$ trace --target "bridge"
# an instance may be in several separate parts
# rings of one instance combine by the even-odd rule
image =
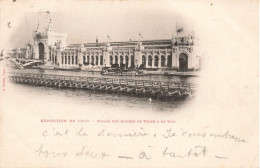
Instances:
[[[6,58],[4,59],[10,62],[14,65],[14,67],[19,69],[23,69],[27,67],[36,66],[43,63],[42,62],[41,60],[22,59],[20,58]]]
[[[191,97],[197,92],[197,84],[187,83],[156,81],[147,80],[125,79],[110,78],[94,77],[69,76],[61,75],[44,74],[22,73],[10,73],[9,76],[10,80],[16,83],[30,84],[33,85],[54,87],[63,88],[70,88],[79,89],[92,90],[104,92],[109,93],[122,93],[130,95],[139,96],[143,96],[160,98],[165,99],[178,99],[182,98]]]

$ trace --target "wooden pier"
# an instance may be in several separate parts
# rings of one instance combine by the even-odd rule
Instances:
[[[92,90],[111,93],[122,93],[139,96],[146,96],[151,97],[164,98],[168,99],[172,98],[176,99],[181,98],[191,97],[195,94],[197,90],[197,84],[185,83],[172,82],[156,81],[144,80],[122,79],[112,78],[92,77],[70,76],[57,75],[45,74],[21,73],[10,73],[9,76],[10,80],[16,83],[30,84],[35,85],[55,87],[64,88],[70,88],[81,89]]]

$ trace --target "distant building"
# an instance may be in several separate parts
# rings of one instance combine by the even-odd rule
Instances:
[[[49,27],[42,31],[34,30],[32,38],[32,42],[28,42],[26,48],[20,49],[14,49],[10,50],[9,55],[14,58],[27,59],[32,59],[41,60],[42,63],[59,67],[109,67],[113,64],[117,64],[118,66],[131,67],[140,67],[150,69],[173,69],[182,71],[189,70],[197,70],[200,66],[200,56],[196,50],[197,42],[193,34],[186,36],[175,35],[171,39],[157,40],[126,41],[124,42],[102,42],[75,44],[66,45],[66,41],[67,35],[53,32]]]

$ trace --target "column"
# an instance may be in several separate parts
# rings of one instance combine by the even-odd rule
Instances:
[[[159,54],[158,59],[158,68],[161,68],[161,54]]]
[[[177,48],[173,47],[171,50],[172,62],[172,67],[174,68],[178,68],[177,65],[177,57],[176,56]],[[170,56],[169,54],[168,56]],[[168,62],[168,59],[167,60]]]
[[[26,49],[26,53],[25,57],[26,59],[29,58],[29,54],[30,56],[29,52],[30,48],[29,50],[29,46],[27,46]]]
[[[194,67],[193,62],[192,58],[193,60],[192,54],[188,54],[187,57],[188,55],[188,69],[190,69]]]
[[[132,66],[131,65],[131,54],[129,54],[128,61],[128,67]]]
[[[171,54],[172,58],[172,67],[174,68],[178,68],[178,53],[174,53],[172,50]]]
[[[179,67],[179,55],[178,57],[179,53],[178,52],[175,56],[176,61],[176,65],[175,65],[178,69]]]
[[[114,65],[115,63],[115,57],[114,52],[112,56],[113,57],[113,61],[112,61]]]
[[[70,66],[73,66],[72,61],[73,57],[72,53],[70,59],[71,59],[70,62]]]
[[[154,53],[152,56],[152,68],[154,68]]]
[[[138,67],[142,64],[142,53],[139,51],[135,51],[134,56],[135,54],[135,66],[139,66]]]
[[[56,53],[57,58],[56,63],[56,65],[60,66],[61,64],[61,54],[59,50],[57,50]]]
[[[109,52],[103,51],[103,65],[106,66],[110,66],[110,59]]]
[[[164,61],[165,66],[168,66],[168,54],[166,52],[165,59],[165,63]]]
[[[124,54],[122,55],[123,59],[123,64],[125,64],[126,63],[125,56]]]
[[[80,68],[83,64],[83,53],[82,52],[78,52],[77,57],[78,55],[77,59],[78,57],[78,61],[77,61]]]
[[[100,63],[101,59],[99,58],[101,58],[99,54],[98,56],[98,66],[100,66]]]
[[[76,64],[76,53],[73,58],[74,59],[73,62],[73,66],[77,65]]]
[[[146,57],[145,67],[148,68],[148,55],[146,53],[145,57]]]
[[[94,66],[96,66],[96,55],[94,53]]]
[[[75,55],[73,55],[71,59],[73,59],[73,63],[72,66],[76,65],[75,64]],[[71,63],[72,63],[72,62],[71,61]]]

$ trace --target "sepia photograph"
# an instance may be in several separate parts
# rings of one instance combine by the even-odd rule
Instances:
[[[2,0],[0,4],[1,29],[0,58],[1,83],[0,90],[0,129],[0,167],[177,167],[258,167],[259,128],[258,117],[258,83],[259,5],[259,1],[218,1],[164,0],[124,1],[52,0],[40,1]]]
[[[76,99],[80,95],[87,99],[91,95],[98,104],[106,106],[106,102],[115,102],[120,101],[120,105],[128,104],[140,108],[155,108],[155,111],[162,111],[162,109],[157,107],[163,106],[163,111],[172,111],[172,108],[177,108],[186,101],[194,98],[198,90],[198,84],[199,72],[201,68],[201,50],[199,46],[199,40],[194,31],[192,21],[179,19],[183,16],[173,13],[170,16],[166,11],[156,12],[149,11],[141,16],[143,8],[126,11],[113,6],[111,7],[106,4],[99,8],[105,11],[109,8],[109,12],[91,11],[87,10],[82,12],[82,14],[71,15],[71,12],[60,12],[42,11],[30,13],[26,13],[20,27],[10,38],[13,44],[12,48],[6,51],[5,60],[9,69],[11,81],[15,83],[24,84],[17,87],[30,89],[29,85],[42,87],[38,88],[33,87],[31,92],[49,94],[56,91],[62,94],[60,95],[53,94],[53,96],[62,97],[65,90],[71,95],[71,99]],[[87,7],[92,10],[95,4],[90,3],[93,7]],[[110,12],[114,7],[117,12]],[[84,103],[89,107],[92,103]],[[158,25],[153,23],[158,21]],[[162,17],[167,19],[161,20]]]

